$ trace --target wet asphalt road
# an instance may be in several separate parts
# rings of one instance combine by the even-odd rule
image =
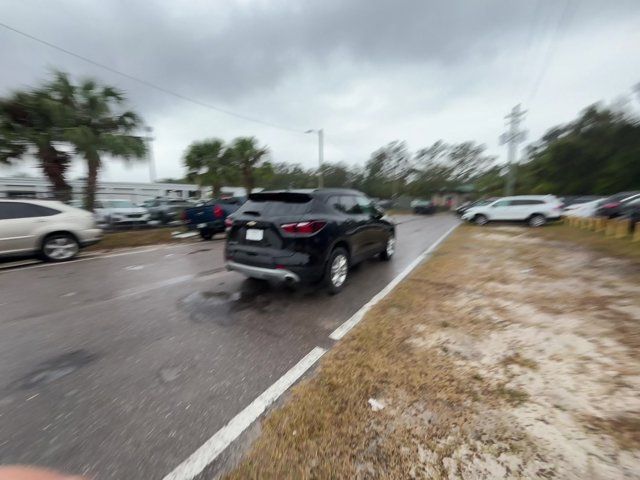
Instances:
[[[307,288],[295,292],[246,280],[241,275],[223,270],[222,240],[144,249],[125,255],[111,255],[67,263],[0,270],[0,463],[25,463],[43,465],[105,479],[160,479],[185,459],[315,346],[331,347],[329,335],[456,222],[452,216],[398,218],[396,255],[391,263],[370,260],[353,271],[346,289],[335,297]]]

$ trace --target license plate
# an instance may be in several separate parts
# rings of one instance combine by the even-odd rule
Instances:
[[[246,240],[253,241],[261,241],[263,238],[263,230],[259,229],[247,229],[246,232]]]
[[[206,228],[207,226],[207,224],[205,223],[200,223],[196,225],[198,229]]]

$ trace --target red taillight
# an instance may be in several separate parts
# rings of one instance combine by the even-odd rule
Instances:
[[[603,205],[602,207],[605,208],[614,208],[619,206],[621,204],[618,202],[611,202],[613,203],[608,203]]]
[[[321,230],[327,223],[323,221],[306,221],[302,222],[285,224],[281,225],[282,230],[287,233],[292,234],[297,234],[304,235],[313,234]]]
[[[224,216],[224,211],[220,206],[216,205],[215,205],[213,209],[213,213],[215,218],[219,218]]]
[[[229,217],[227,217],[224,222],[226,228],[230,228],[233,224],[233,219]]]

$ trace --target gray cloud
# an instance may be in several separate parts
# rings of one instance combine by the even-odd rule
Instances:
[[[373,131],[386,140],[401,133],[394,126],[411,119],[405,136],[419,138],[422,130],[425,143],[453,130],[468,136],[485,131],[458,118],[455,125],[433,123],[437,115],[448,118],[465,101],[486,112],[496,109],[497,129],[508,105],[525,97],[544,58],[545,47],[554,33],[565,0],[477,0],[455,1],[395,0],[239,1],[235,2],[115,1],[104,2],[25,0],[19,2],[0,0],[1,21],[131,74],[192,97],[253,116],[299,128],[322,125],[334,131],[336,154],[361,160],[367,156]],[[214,114],[206,126],[202,109],[81,62],[0,28],[3,74],[0,78],[0,93],[45,79],[47,66],[61,68],[75,75],[92,75],[126,90],[133,105],[152,123],[189,125],[193,135],[235,135],[244,132],[264,135],[265,141],[278,146],[288,142],[273,131]],[[567,21],[560,26],[559,42],[574,50],[556,53],[563,63],[550,71],[549,78],[571,74],[561,67],[584,53],[584,49],[599,48],[620,25],[637,24],[640,17],[640,1],[570,0]],[[164,145],[173,156],[192,140],[182,128],[180,138],[167,125],[165,137],[157,139],[158,146]],[[598,96],[603,89],[590,86],[577,70],[572,78],[577,92]],[[556,110],[545,107],[547,126],[559,122],[563,105],[555,105]],[[622,66],[631,60],[617,57],[619,45],[610,45],[611,56]],[[590,44],[572,45],[573,38],[587,39]],[[588,63],[571,67],[589,69]],[[547,78],[543,86],[554,83]]]
[[[553,22],[562,8],[562,1],[544,0],[525,2],[500,0],[431,2],[423,0],[384,1],[380,0],[329,0],[310,2],[287,1],[257,2],[242,5],[225,2],[207,2],[208,7],[191,7],[190,2],[67,2],[28,2],[26,7],[14,3],[7,16],[12,24],[109,65],[192,95],[231,100],[256,90],[269,89],[302,63],[315,63],[322,68],[331,68],[331,59],[338,54],[356,63],[388,68],[401,64],[458,64],[470,58],[491,58],[520,39],[536,18],[547,16]],[[638,10],[638,1],[613,2],[600,14],[599,21]],[[42,47],[28,44],[24,39],[6,39],[16,46],[16,54]],[[581,1],[579,7],[585,12],[603,3],[599,1]],[[79,71],[93,69],[86,66]]]

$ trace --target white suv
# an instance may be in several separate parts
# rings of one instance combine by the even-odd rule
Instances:
[[[538,227],[543,225],[549,220],[554,220],[560,218],[562,210],[562,204],[558,198],[552,195],[538,196],[531,195],[529,196],[519,196],[503,197],[485,205],[470,208],[463,213],[462,217],[464,220],[471,221],[479,225],[484,225],[490,221],[525,221],[532,227]]]
[[[102,238],[102,230],[96,227],[95,221],[92,213],[84,210],[66,205],[61,202],[25,199],[16,200],[0,199],[0,256],[25,255],[38,255],[49,261],[64,261],[73,258],[78,252],[80,248],[96,243]]]

